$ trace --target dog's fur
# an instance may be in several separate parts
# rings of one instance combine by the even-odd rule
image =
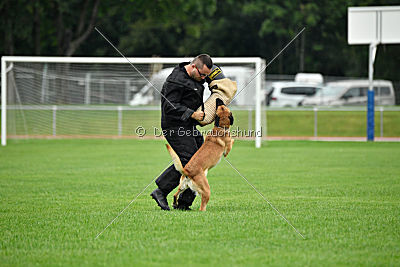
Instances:
[[[206,176],[209,169],[215,166],[221,160],[222,154],[226,157],[231,150],[234,141],[230,136],[229,128],[233,121],[233,117],[231,112],[223,103],[220,99],[217,99],[216,123],[211,133],[207,135],[204,143],[196,153],[192,157],[184,168],[178,156],[172,148],[167,144],[167,148],[174,162],[174,166],[182,175],[178,189],[174,196],[174,207],[178,207],[178,199],[180,194],[185,190],[189,188],[201,195],[201,201],[200,210],[205,212],[210,196],[210,187]]]

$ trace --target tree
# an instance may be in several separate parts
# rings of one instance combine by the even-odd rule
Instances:
[[[55,23],[57,26],[57,54],[69,56],[73,55],[78,48],[87,38],[93,30],[95,21],[97,15],[99,4],[99,0],[85,0],[79,13],[79,17],[76,17],[76,10],[78,10],[81,5],[80,1],[65,1],[59,0],[54,2],[54,5],[57,15],[55,19]]]
[[[94,24],[97,16],[100,0],[76,0],[64,1],[60,0],[50,1],[16,1],[6,0],[0,5],[2,16],[2,25],[1,29],[4,33],[3,53],[11,55],[16,54],[33,54],[37,55],[44,54],[50,54],[72,56],[80,46],[88,37],[93,30]]]

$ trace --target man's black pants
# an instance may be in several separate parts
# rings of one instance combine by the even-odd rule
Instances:
[[[194,127],[172,127],[174,128],[163,129],[163,133],[166,139],[170,145],[178,155],[181,161],[183,166],[184,166],[188,163],[190,159],[197,151],[204,142],[204,139],[200,131],[199,131]],[[179,185],[181,174],[175,169],[174,165],[171,165],[157,178],[156,183],[158,187],[162,190],[165,195],[167,195],[175,188]],[[190,207],[195,198],[195,194],[192,190],[188,189],[183,192],[180,196],[179,201],[179,205]]]

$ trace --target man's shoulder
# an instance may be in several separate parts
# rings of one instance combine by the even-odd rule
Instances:
[[[176,66],[168,76],[166,80],[168,81],[169,80],[174,79],[178,76],[182,75],[183,74],[181,69],[178,65],[177,68]]]
[[[171,74],[167,77],[166,82],[174,84],[178,86],[186,87],[191,88],[197,87],[196,84],[200,84],[195,81],[189,77],[184,66],[185,63],[181,63],[176,67],[173,70]]]
[[[184,65],[184,63],[181,63],[173,69],[171,73],[167,78],[167,81],[177,79],[188,79],[189,77],[186,72]]]

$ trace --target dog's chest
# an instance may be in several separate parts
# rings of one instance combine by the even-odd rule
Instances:
[[[223,153],[221,153],[221,155],[216,158],[214,162],[210,165],[209,169],[213,168],[214,167],[220,163],[222,159],[223,155]]]

